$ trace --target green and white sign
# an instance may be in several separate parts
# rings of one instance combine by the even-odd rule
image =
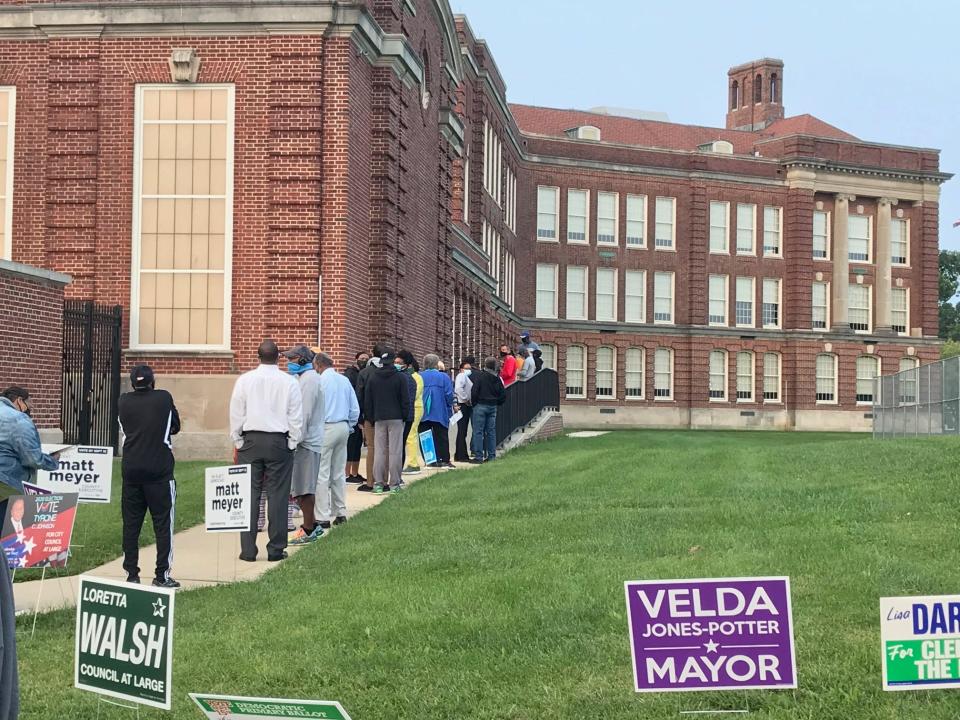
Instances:
[[[881,640],[883,656],[883,689],[892,691],[926,689],[960,689],[960,596],[914,596],[916,597],[880,598],[881,620]]]
[[[171,693],[174,590],[138,585],[85,576],[79,578],[79,601],[77,606],[75,652],[75,687],[108,696],[168,710],[171,706]]]
[[[350,720],[349,716],[340,703],[333,701],[321,701],[244,697],[190,693],[190,695],[206,718],[213,720],[281,720],[289,718],[307,718],[327,720]]]

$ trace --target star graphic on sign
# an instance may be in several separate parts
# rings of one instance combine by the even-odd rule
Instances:
[[[162,602],[162,598],[159,598],[152,604],[153,608],[153,617],[159,617],[163,618],[166,607]]]
[[[706,653],[714,652],[714,653],[718,652],[718,647],[720,646],[716,642],[711,639],[711,640],[705,643]]]
[[[27,564],[27,560],[25,555],[20,557],[18,561],[17,561],[20,568],[25,568]]]
[[[28,556],[36,548],[36,544],[31,538],[24,543],[25,552]]]
[[[17,533],[16,537],[18,543],[22,543],[25,541],[25,537],[24,533]]]

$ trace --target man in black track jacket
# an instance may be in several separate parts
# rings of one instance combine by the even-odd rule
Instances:
[[[131,380],[134,390],[121,396],[118,404],[120,425],[124,437],[122,460],[122,501],[124,566],[128,582],[139,583],[139,538],[146,512],[150,511],[157,543],[156,575],[152,585],[175,588],[180,586],[170,575],[173,552],[172,538],[176,490],[171,437],[180,431],[180,417],[169,392],[155,389],[153,371],[149,366],[139,365],[131,371]]]

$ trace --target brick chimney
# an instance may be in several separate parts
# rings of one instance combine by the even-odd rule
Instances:
[[[728,72],[728,111],[726,117],[726,129],[759,130],[784,117],[782,94],[783,74],[783,60],[770,58],[765,58],[730,68]]]

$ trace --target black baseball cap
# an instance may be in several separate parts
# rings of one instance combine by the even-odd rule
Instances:
[[[133,368],[130,375],[131,383],[135,390],[143,390],[152,388],[154,385],[154,374],[152,368],[147,365],[138,365]]]

